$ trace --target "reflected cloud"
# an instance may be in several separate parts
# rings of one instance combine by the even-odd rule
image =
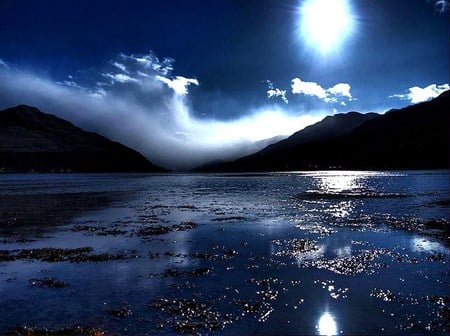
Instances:
[[[351,256],[352,250],[352,246],[350,245],[348,245],[343,247],[335,249],[335,252],[338,257],[344,257]]]
[[[304,252],[297,252],[293,254],[298,265],[300,268],[305,261],[309,261],[316,260],[324,256],[326,248],[326,246],[324,245],[317,245],[317,249],[315,250],[308,251]]]
[[[316,327],[320,335],[334,335],[338,334],[337,327],[337,325],[333,316],[328,312],[324,312],[320,318],[317,326]]]
[[[431,241],[428,239],[424,237],[414,237],[411,241],[411,247],[414,252],[424,252],[431,253],[438,252],[446,254],[449,254],[450,251],[443,245],[440,243],[436,241]]]

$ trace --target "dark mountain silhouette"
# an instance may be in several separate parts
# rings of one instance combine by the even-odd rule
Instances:
[[[5,171],[19,172],[34,171],[42,172],[55,171],[100,172],[125,172],[138,171],[155,172],[164,170],[154,165],[139,153],[117,142],[112,141],[95,133],[84,131],[71,123],[55,116],[41,112],[37,108],[24,105],[15,107],[0,111],[0,170]]]
[[[266,153],[274,152],[291,148],[299,145],[317,141],[322,141],[346,134],[362,124],[362,123],[379,115],[375,113],[370,113],[364,114],[352,111],[354,112],[343,113],[325,117],[322,121],[307,127],[302,130],[295,133],[288,138],[264,148],[261,152]]]
[[[210,165],[199,169],[209,171],[276,171],[322,169],[419,169],[449,168],[449,138],[450,90],[430,101],[410,106],[401,109],[391,110],[382,115],[351,112],[328,117],[280,142],[267,147],[256,153],[237,160],[219,165]]]

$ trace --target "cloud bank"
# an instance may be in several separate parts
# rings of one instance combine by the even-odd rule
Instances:
[[[438,96],[445,91],[450,89],[449,84],[445,84],[439,85],[435,84],[431,84],[426,87],[422,88],[417,86],[409,88],[408,90],[409,92],[405,94],[395,94],[388,96],[391,98],[397,98],[403,100],[408,100],[414,104],[422,102],[427,101]]]
[[[261,149],[263,140],[280,135],[287,136],[321,119],[326,113],[295,115],[277,105],[265,105],[242,112],[242,117],[228,121],[194,117],[193,109],[189,99],[191,86],[202,86],[198,79],[173,74],[174,59],[166,58],[161,60],[151,52],[145,55],[129,55],[121,54],[115,59],[107,63],[102,71],[83,79],[68,75],[66,80],[58,81],[18,69],[0,60],[0,109],[20,104],[28,104],[71,121],[81,127],[97,132],[138,150],[155,163],[164,167],[179,170],[188,169],[213,160],[226,160]],[[275,95],[284,94],[275,90]]]

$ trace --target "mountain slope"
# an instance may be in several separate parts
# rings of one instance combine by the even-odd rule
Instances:
[[[110,140],[95,133],[85,131],[64,120],[52,115],[41,112],[36,108],[24,105],[19,106],[0,111],[0,169],[4,171],[65,171],[96,172],[135,171],[162,171],[162,169],[154,165],[139,153],[121,144]]]
[[[288,149],[299,145],[317,141],[323,141],[334,137],[341,136],[352,131],[366,121],[378,116],[376,113],[370,113],[364,114],[352,111],[347,113],[342,113],[326,117],[321,121],[307,127],[302,130],[295,133],[288,138],[271,145],[260,151],[263,153],[268,153]]]
[[[410,106],[402,109],[392,110],[382,115],[376,115],[370,114],[366,120],[358,119],[351,125],[347,124],[350,113],[338,116],[328,117],[318,123],[298,132],[286,140],[268,147],[258,153],[209,169],[217,171],[274,171],[339,168],[344,169],[411,169],[448,168],[449,137],[450,92],[447,91],[431,101]],[[331,125],[330,120],[336,121]]]

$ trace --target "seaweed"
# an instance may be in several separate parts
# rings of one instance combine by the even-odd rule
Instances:
[[[71,262],[75,263],[80,262],[96,262],[112,260],[121,260],[128,259],[132,257],[136,257],[135,252],[137,251],[128,251],[124,254],[118,254],[114,255],[109,253],[93,254],[93,247],[84,247],[72,249],[56,248],[47,247],[47,248],[28,249],[18,250],[0,250],[0,261],[32,260],[37,260],[45,262]]]
[[[173,299],[161,298],[155,298],[150,305],[151,306],[157,309],[166,316],[165,323],[171,327],[175,332],[186,334],[196,334],[201,331],[210,331],[221,330],[228,324],[232,323],[234,319],[231,314],[223,314],[211,308],[212,302],[200,302],[195,299],[191,299],[177,298]]]
[[[8,331],[3,335],[8,336],[104,336],[105,332],[99,329],[83,326],[65,327],[61,329],[36,328],[24,326],[22,327],[18,327],[9,331]]]
[[[34,278],[29,280],[29,284],[32,286],[43,288],[63,288],[69,286],[67,283],[56,279],[52,277],[45,277],[47,278],[39,279],[34,279]]]

